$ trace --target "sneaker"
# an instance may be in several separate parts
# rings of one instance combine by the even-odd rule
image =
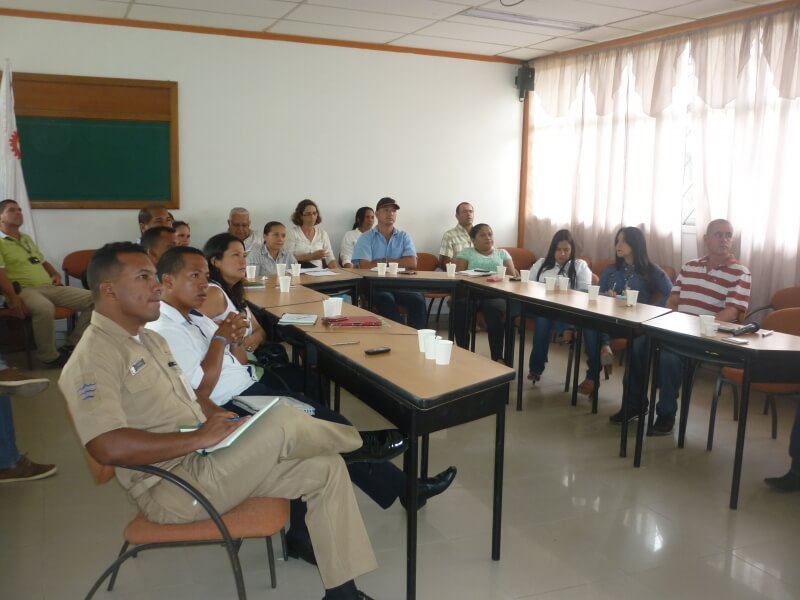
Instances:
[[[6,483],[37,480],[49,477],[53,475],[57,472],[57,467],[52,464],[37,464],[29,460],[26,455],[22,455],[14,467],[4,469],[0,469],[0,484]]]
[[[664,436],[669,435],[673,432],[675,421],[675,417],[658,415],[652,428],[647,432],[649,436]]]
[[[612,424],[621,425],[624,419],[624,409],[619,409],[621,410],[610,416],[609,420]],[[639,409],[629,409],[628,411],[627,420],[629,423],[639,418]],[[645,409],[645,416],[647,413],[647,409]]]
[[[44,365],[53,368],[62,368],[66,363],[70,357],[69,353],[63,351],[59,351],[59,356],[55,359],[51,361],[42,361]]]
[[[0,369],[0,393],[4,394],[13,395],[30,396],[38,393],[46,389],[51,382],[45,378],[38,378],[13,368]]]
[[[578,392],[583,395],[590,396],[594,393],[595,388],[595,384],[594,380],[586,378],[580,383],[578,387]]]
[[[541,376],[541,374],[536,373],[532,372],[528,372],[527,379],[533,381],[531,382],[535,385],[536,382],[540,380]]]

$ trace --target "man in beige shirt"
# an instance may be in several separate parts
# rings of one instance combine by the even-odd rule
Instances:
[[[231,447],[205,456],[194,451],[215,445],[243,423],[205,398],[195,396],[161,336],[143,327],[160,316],[160,286],[153,266],[139,245],[123,242],[104,246],[93,256],[87,273],[96,308],[89,328],[62,372],[59,382],[82,442],[95,460],[106,465],[154,463],[169,470],[199,489],[223,513],[252,496],[304,498],[308,509],[306,520],[326,592],[325,600],[369,600],[355,585],[354,578],[377,567],[341,454],[359,448],[362,439],[353,427],[317,420],[290,406],[277,406],[246,431]],[[161,523],[190,522],[205,518],[204,511],[179,489],[146,475],[119,468],[117,478],[148,519]],[[203,423],[194,433],[179,433],[179,424]]]

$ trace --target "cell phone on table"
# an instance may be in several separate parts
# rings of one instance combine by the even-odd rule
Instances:
[[[413,275],[417,273],[417,271],[409,270],[404,270],[406,271],[401,271],[397,274],[404,275]]]
[[[510,278],[510,281],[515,282],[521,281],[521,277],[519,276],[515,276]]]
[[[390,347],[374,347],[369,349],[365,350],[365,354],[370,356],[375,355],[384,354],[390,352]]]

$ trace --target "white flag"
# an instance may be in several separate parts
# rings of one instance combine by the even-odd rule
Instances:
[[[32,215],[28,196],[22,172],[21,159],[20,141],[15,118],[10,61],[6,60],[5,66],[0,83],[0,200],[9,198],[15,200],[22,209],[24,221],[24,230],[35,240]]]

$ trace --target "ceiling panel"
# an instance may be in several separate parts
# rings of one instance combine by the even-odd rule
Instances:
[[[433,20],[368,12],[348,10],[323,6],[301,5],[288,16],[287,20],[369,29],[407,33],[414,32],[435,22]]]
[[[451,4],[432,0],[307,0],[306,5],[316,5],[351,9],[377,13],[388,14],[437,20],[443,19],[464,10],[467,6]]]
[[[137,0],[134,5],[151,6],[157,6],[222,13],[271,18],[281,18],[298,5],[299,0],[295,1],[285,0],[227,0],[223,3],[218,0]]]
[[[553,38],[533,45],[534,48],[551,52],[559,52],[573,49],[593,44],[595,42],[582,40],[566,38],[562,37],[563,38]]]
[[[498,1],[491,2],[480,8],[552,19],[556,19],[595,24],[604,24],[643,15],[645,11],[637,11],[587,3],[576,0],[528,0],[512,7],[506,7]]]
[[[685,18],[658,13],[652,13],[647,15],[614,23],[615,27],[633,30],[633,31],[644,32],[692,22],[694,20]]]
[[[584,3],[597,4],[642,11],[655,12],[687,4],[690,0],[580,0]]]
[[[387,43],[397,38],[401,33],[345,27],[331,25],[307,23],[293,21],[281,20],[268,29],[270,33],[276,33],[332,39],[372,43]]]
[[[8,8],[60,13],[118,18],[124,17],[127,10],[127,2],[109,2],[97,0],[1,0],[0,6]]]
[[[551,54],[551,51],[532,48],[522,48],[505,52],[499,55],[506,57],[524,61],[528,61],[546,55]]]
[[[729,12],[750,8],[754,5],[732,0],[698,0],[698,1],[675,8],[662,11],[665,14],[694,19],[699,19]]]
[[[196,26],[204,26],[234,29],[248,31],[262,31],[273,23],[275,19],[270,19],[212,12],[180,9],[136,4],[132,6],[128,15],[129,19],[182,24]]]
[[[494,55],[515,49],[513,46],[502,45],[460,40],[420,35],[407,35],[389,45],[395,45],[429,49],[453,52],[461,52],[488,55]]]
[[[425,35],[500,44],[515,46],[528,46],[553,36],[487,27],[482,27],[458,23],[440,22],[425,28],[416,33]]]

